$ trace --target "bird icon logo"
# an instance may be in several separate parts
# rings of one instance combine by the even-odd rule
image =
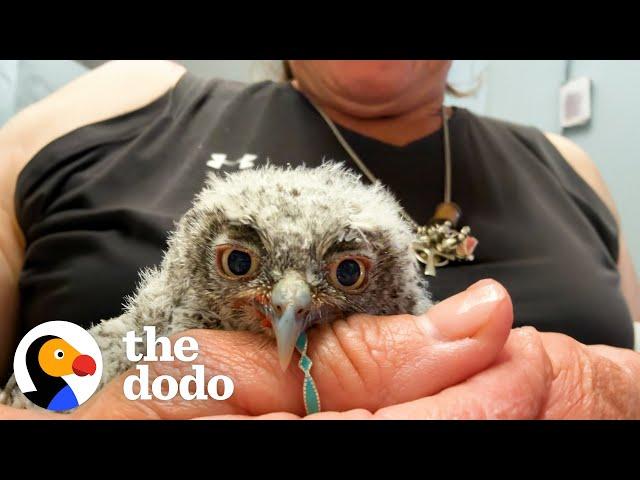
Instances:
[[[89,399],[98,387],[102,370],[102,358],[98,345],[90,334],[79,326],[68,322],[54,321],[39,325],[27,333],[18,346],[14,359],[14,374],[19,388],[30,401],[40,407],[54,411],[66,411],[77,407]]]

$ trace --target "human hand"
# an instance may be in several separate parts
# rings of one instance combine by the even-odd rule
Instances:
[[[472,376],[492,364],[502,349],[512,323],[512,309],[509,297],[503,287],[492,281],[483,281],[433,307],[427,315],[418,316],[404,315],[381,317],[358,315],[310,331],[310,354],[314,362],[312,372],[319,389],[324,409],[330,411],[347,411],[356,408],[363,414],[435,394]],[[251,333],[198,330],[180,334],[196,337],[200,347],[199,362],[204,363],[206,371],[229,376],[235,383],[234,395],[227,400],[184,400],[177,396],[171,401],[125,399],[122,383],[129,372],[115,379],[69,416],[46,412],[17,410],[6,407],[0,409],[0,418],[191,418],[200,416],[237,415],[253,416],[281,412],[296,416],[304,415],[302,396],[302,374],[294,363],[285,373],[281,371],[274,346],[264,343],[264,338]],[[191,364],[178,362],[154,362],[150,364],[150,380],[165,373],[177,378],[191,373]]]
[[[306,418],[321,419],[586,419],[640,419],[640,354],[634,351],[600,345],[586,346],[565,335],[554,333],[541,333],[530,327],[523,327],[512,331],[503,351],[492,366],[462,383],[443,390],[435,395],[369,412],[357,410],[340,413],[330,412],[316,414]],[[266,418],[292,418],[291,414],[276,414]]]
[[[491,366],[461,383],[448,387],[433,395],[372,410],[357,409],[340,412],[324,412],[306,417],[311,419],[640,419],[640,354],[629,350],[600,345],[586,346],[565,335],[539,332],[529,326],[512,330],[504,347]],[[488,323],[505,321],[501,315],[509,316],[505,308],[494,310]],[[283,412],[255,417],[273,419],[298,418],[290,413]],[[490,329],[491,334],[502,335],[501,329]],[[253,418],[248,416],[235,415],[223,418]],[[469,296],[468,291],[451,298]],[[449,319],[454,322],[455,314]],[[440,315],[436,309],[433,314]]]
[[[504,348],[491,366],[463,382],[444,389],[434,395],[369,411],[360,409],[343,412],[324,412],[306,417],[310,419],[640,419],[640,354],[634,351],[599,345],[587,346],[565,335],[539,332],[529,326],[512,330]],[[297,418],[289,413],[278,413],[253,418]],[[229,418],[252,418],[240,415]]]
[[[538,332],[529,327],[509,331],[512,321],[511,301],[505,290],[496,282],[485,280],[435,306],[425,315],[417,317],[406,315],[383,317],[359,315],[310,332],[310,354],[314,362],[313,373],[321,395],[324,411],[306,418],[370,418],[393,419],[462,418],[640,418],[640,355],[631,351],[602,346],[585,346],[564,335]],[[281,373],[274,347],[261,345],[261,338],[248,333],[199,330],[187,333],[198,339],[206,369],[231,376],[236,386],[234,395],[227,401],[185,401],[177,397],[172,401],[129,401],[122,393],[123,376],[113,382],[69,416],[4,408],[0,412],[5,418],[187,418],[300,418],[304,411],[301,395],[302,375],[295,366]],[[151,377],[167,373],[177,378],[188,373],[189,364],[171,363],[152,363]]]

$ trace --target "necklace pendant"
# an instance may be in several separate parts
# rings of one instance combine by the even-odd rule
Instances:
[[[459,231],[455,229],[450,219],[445,220],[434,218],[429,225],[418,227],[412,247],[418,261],[425,266],[424,274],[428,276],[436,276],[436,267],[443,267],[451,261],[474,261],[473,253],[478,244],[478,240],[470,234],[470,227],[464,226]]]
[[[454,229],[456,227],[461,216],[461,210],[459,206],[453,202],[443,202],[437,205],[433,216],[430,222],[431,224],[441,222],[449,221]]]
[[[414,225],[416,229],[416,235],[412,248],[418,261],[425,266],[424,275],[436,276],[436,268],[447,265],[450,261],[463,260],[470,261],[474,259],[473,253],[479,241],[470,235],[470,228],[466,226],[456,230],[461,214],[460,206],[451,201],[451,151],[449,139],[448,120],[445,105],[441,109],[443,127],[445,172],[444,193],[444,201],[437,206],[433,217],[427,226],[417,226],[414,220],[404,212],[402,214],[408,222]],[[331,130],[345,151],[371,183],[375,183],[379,181],[367,167],[346,141],[332,120],[311,99],[307,98]]]
[[[435,255],[434,251],[430,248],[425,246],[419,240],[415,242],[413,248],[416,255],[417,260],[425,266],[424,275],[431,276],[436,276],[436,266]]]

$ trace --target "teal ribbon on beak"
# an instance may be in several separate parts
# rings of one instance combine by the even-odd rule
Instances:
[[[309,309],[312,303],[312,295],[309,287],[303,275],[295,271],[287,271],[274,287],[272,291],[269,311],[277,344],[279,361],[283,371],[286,370],[296,349],[300,354],[298,365],[304,374],[303,389],[303,398],[307,415],[320,412],[321,408],[319,393],[310,372],[313,363],[307,354],[308,340],[305,330],[308,326],[308,319]]]
[[[286,370],[292,358],[299,335],[307,329],[307,318],[312,299],[311,291],[307,283],[300,273],[288,270],[273,288],[271,296],[271,317],[272,325],[277,344],[279,360],[282,370]]]
[[[321,410],[321,405],[318,391],[310,372],[313,362],[307,354],[308,340],[306,333],[302,332],[299,336],[296,342],[296,348],[301,355],[298,365],[304,374],[303,389],[303,397],[307,416],[314,413],[319,413]]]

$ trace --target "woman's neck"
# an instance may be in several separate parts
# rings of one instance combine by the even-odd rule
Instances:
[[[441,107],[443,99],[436,99],[432,102],[422,104],[414,109],[399,115],[368,118],[357,117],[330,106],[321,99],[300,90],[300,89],[294,80],[292,86],[309,98],[319,107],[335,122],[341,126],[358,133],[395,146],[404,146],[414,141],[424,137],[440,129],[442,125]],[[451,116],[451,108],[447,106],[446,111],[447,117]]]

